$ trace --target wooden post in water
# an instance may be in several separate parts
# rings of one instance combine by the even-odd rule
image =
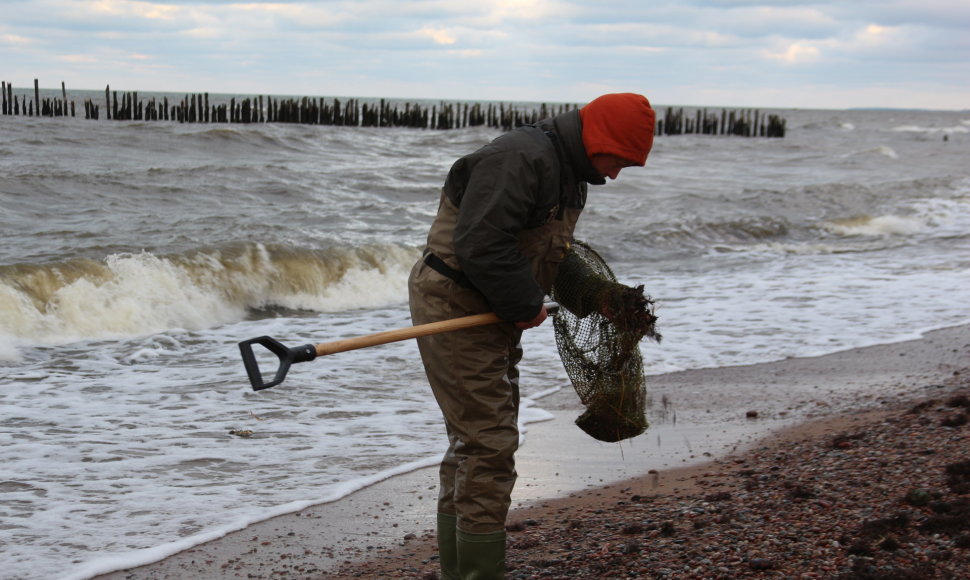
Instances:
[[[86,98],[84,102],[85,110],[85,119],[97,120],[99,116],[98,108],[90,98]]]

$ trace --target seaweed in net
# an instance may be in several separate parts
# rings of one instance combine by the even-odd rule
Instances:
[[[554,320],[557,347],[565,369],[586,411],[576,420],[576,424],[589,435],[601,441],[613,442],[637,436],[646,430],[646,391],[640,342],[645,336],[658,342],[662,339],[655,327],[654,301],[644,294],[644,286],[630,287],[617,282],[615,275],[600,255],[583,242],[576,241],[561,265],[551,294],[561,307]]]

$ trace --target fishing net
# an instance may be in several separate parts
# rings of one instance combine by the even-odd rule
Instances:
[[[586,411],[576,419],[576,424],[589,435],[600,441],[614,442],[637,436],[646,430],[646,392],[642,358],[638,343],[645,337],[658,341],[662,338],[655,329],[654,301],[644,295],[644,286],[631,287],[618,283],[612,271],[600,255],[583,242],[575,241],[560,267],[551,294],[561,307],[554,319],[555,336],[559,353],[566,371]]]

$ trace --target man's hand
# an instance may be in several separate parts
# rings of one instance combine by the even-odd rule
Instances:
[[[529,321],[515,322],[516,327],[523,330],[536,327],[542,324],[548,316],[547,310],[544,304],[543,304],[538,314],[533,319]]]

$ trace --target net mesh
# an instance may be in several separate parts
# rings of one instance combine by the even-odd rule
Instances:
[[[551,293],[552,297],[561,307],[554,319],[555,336],[559,353],[566,371],[586,411],[576,419],[576,424],[589,435],[600,441],[614,442],[637,436],[646,430],[646,392],[642,358],[638,343],[646,336],[659,342],[661,338],[655,328],[654,302],[644,294],[644,286],[631,287],[618,283],[612,271],[600,255],[583,242],[575,241],[561,265]]]

